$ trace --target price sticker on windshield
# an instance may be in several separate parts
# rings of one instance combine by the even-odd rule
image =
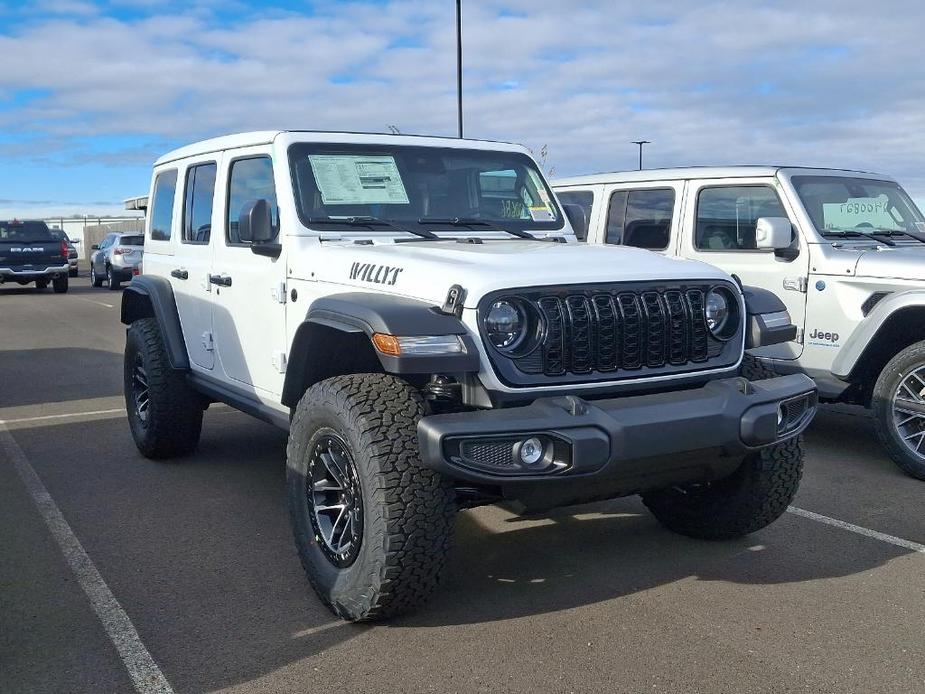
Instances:
[[[309,155],[309,159],[316,184],[321,194],[323,204],[330,205],[365,204],[408,204],[409,200],[394,158],[390,156],[346,155]]]

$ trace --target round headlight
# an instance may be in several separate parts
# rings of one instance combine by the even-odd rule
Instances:
[[[707,295],[705,303],[705,316],[708,328],[715,337],[719,337],[723,332],[729,318],[730,310],[729,301],[724,293],[715,289],[710,291]]]
[[[526,334],[527,328],[527,321],[524,311],[514,302],[502,299],[491,304],[485,319],[485,327],[488,338],[494,347],[503,350],[511,350],[521,343]]]

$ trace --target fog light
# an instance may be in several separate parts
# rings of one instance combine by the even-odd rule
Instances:
[[[544,453],[544,447],[541,441],[535,437],[532,437],[520,443],[519,452],[520,461],[526,465],[534,465],[542,460]]]

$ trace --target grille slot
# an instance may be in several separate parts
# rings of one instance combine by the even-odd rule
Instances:
[[[714,345],[705,322],[705,290],[701,288],[669,288],[634,291],[580,291],[539,297],[534,300],[544,318],[546,333],[542,345],[537,351],[517,363],[521,372],[553,376],[658,368],[704,362],[711,358],[711,349],[720,348],[721,344]]]

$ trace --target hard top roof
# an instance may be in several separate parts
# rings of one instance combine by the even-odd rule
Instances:
[[[287,135],[292,141],[358,143],[462,148],[472,147],[485,148],[502,151],[527,151],[520,145],[507,142],[422,135],[396,135],[380,133],[298,130],[266,130],[227,135],[200,141],[173,150],[156,159],[155,166],[185,158],[224,150],[273,143],[280,135]]]
[[[559,178],[551,182],[554,187],[622,182],[650,181],[688,179],[738,178],[757,177],[773,177],[779,172],[793,174],[805,173],[820,175],[837,175],[841,174],[862,175],[891,180],[888,176],[871,172],[853,170],[798,166],[762,165],[736,165],[734,166],[697,166],[610,172]]]

